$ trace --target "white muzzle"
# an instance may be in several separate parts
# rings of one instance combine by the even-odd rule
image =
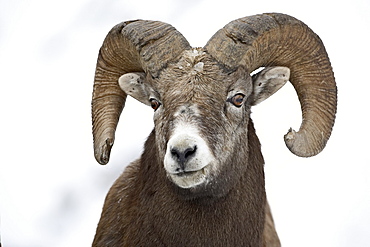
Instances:
[[[177,127],[174,132],[168,143],[164,160],[164,167],[171,180],[177,185],[182,188],[190,188],[207,182],[207,179],[210,172],[211,166],[215,159],[204,139],[200,136],[197,128],[188,123],[186,124],[182,124]]]

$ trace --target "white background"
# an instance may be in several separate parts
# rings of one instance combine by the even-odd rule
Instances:
[[[296,157],[287,150],[283,141],[283,136],[290,126],[298,130],[301,120],[300,106],[292,86],[287,85],[267,101],[254,108],[252,116],[261,141],[266,164],[266,189],[283,247],[309,246],[362,247],[370,246],[370,183],[369,84],[370,4],[369,0],[335,1],[312,0],[304,2],[293,0],[239,1],[189,0],[185,1],[147,0],[117,1],[79,0],[61,1],[39,0],[0,0],[0,189],[1,239],[4,247],[90,246],[93,238],[103,202],[108,189],[127,163],[139,157],[145,139],[152,127],[152,110],[129,98],[120,120],[110,163],[106,166],[99,166],[93,156],[90,111],[91,96],[95,66],[98,51],[107,32],[116,24],[124,20],[137,19],[160,20],[172,24],[188,39],[193,47],[204,46],[212,35],[230,21],[245,16],[266,12],[280,12],[289,14],[303,21],[315,31],[324,42],[333,66],[339,92],[338,113],[332,136],[325,150],[316,157],[306,159]]]

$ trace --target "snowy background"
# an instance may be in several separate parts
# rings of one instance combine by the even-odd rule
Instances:
[[[367,75],[370,53],[370,0],[298,1],[294,0],[238,1],[190,0],[184,1],[156,0],[104,0],[67,0],[61,1],[39,0],[0,0],[0,215],[1,219],[0,232],[3,247],[52,247],[90,246],[93,238],[107,190],[129,162],[140,156],[144,140],[152,128],[152,110],[141,104],[129,99],[120,120],[110,163],[106,166],[100,166],[93,158],[90,111],[91,96],[95,66],[98,51],[106,34],[116,24],[124,20],[139,19],[160,20],[172,24],[188,39],[193,47],[204,46],[212,35],[230,21],[245,16],[266,12],[280,12],[292,15],[308,24],[323,40],[333,66],[339,91],[338,113],[332,136],[325,150],[316,157],[305,159],[296,157],[287,150],[283,141],[283,136],[290,126],[298,130],[301,120],[300,106],[292,86],[287,85],[269,100],[254,108],[252,116],[261,141],[266,164],[266,187],[279,235],[284,247],[303,246],[363,247],[370,246],[370,171],[369,96],[370,84]]]

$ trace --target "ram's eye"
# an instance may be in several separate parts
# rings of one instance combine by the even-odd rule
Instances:
[[[161,103],[155,99],[151,98],[150,100],[151,106],[155,111],[160,107]]]
[[[234,106],[239,107],[241,107],[244,101],[244,97],[246,96],[240,93],[239,93],[235,95],[229,100]]]

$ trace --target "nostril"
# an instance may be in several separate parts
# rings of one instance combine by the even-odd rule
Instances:
[[[187,148],[184,152],[184,155],[186,160],[190,158],[195,154],[197,147],[195,146],[191,148]]]
[[[195,145],[194,147],[190,147],[185,149],[181,149],[174,147],[170,151],[173,157],[181,164],[182,168],[183,168],[184,164],[193,156],[195,155],[197,147]]]
[[[180,159],[180,153],[178,149],[176,148],[172,148],[171,151],[172,156],[173,156],[178,159],[179,157]]]

